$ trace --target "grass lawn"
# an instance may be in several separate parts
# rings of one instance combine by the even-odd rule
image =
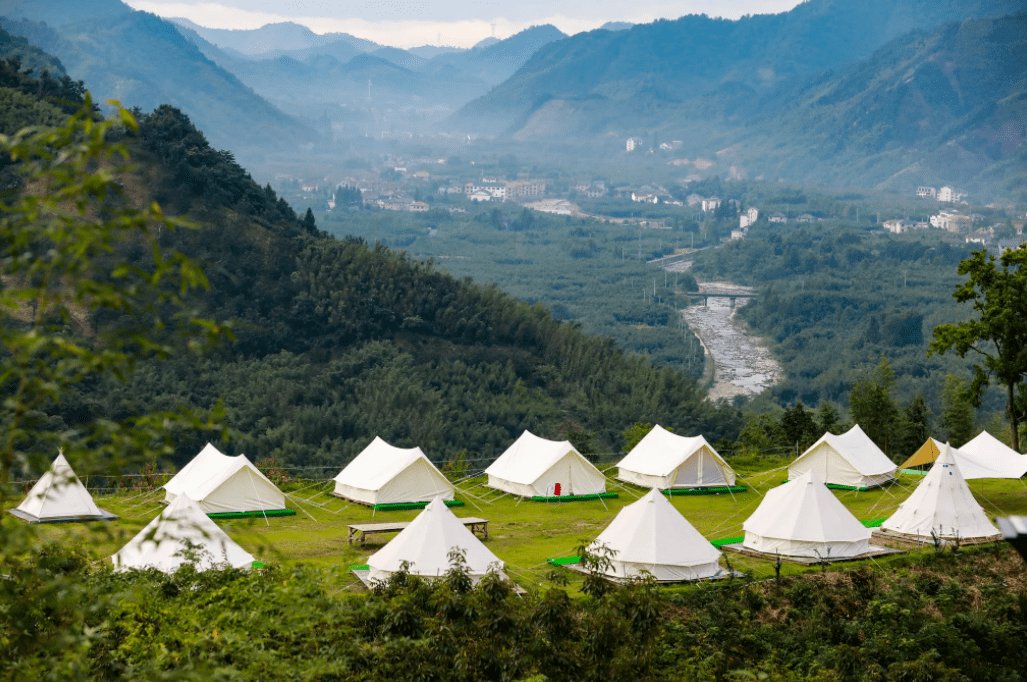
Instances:
[[[610,469],[607,489],[620,495],[618,499],[550,503],[521,500],[484,488],[484,477],[460,481],[457,497],[467,504],[455,510],[456,516],[478,516],[490,520],[488,548],[506,563],[508,574],[524,586],[541,583],[552,569],[545,559],[573,555],[578,544],[594,538],[622,508],[647,492],[614,480]],[[367,558],[394,535],[373,535],[364,546],[347,544],[348,524],[412,520],[420,511],[378,511],[331,497],[332,481],[288,485],[289,507],[297,511],[297,516],[219,521],[219,525],[244,548],[266,563],[305,564],[331,569],[340,587],[356,584],[347,567],[366,563]],[[758,506],[764,493],[784,481],[786,471],[739,470],[739,483],[748,487],[747,493],[669,497],[670,502],[709,540],[742,536],[742,523]],[[121,495],[97,498],[98,505],[122,517],[117,522],[90,524],[60,524],[40,526],[43,533],[66,542],[85,544],[100,563],[113,553],[159,513],[164,491],[155,491],[141,496]],[[888,517],[923,478],[919,476],[901,474],[894,485],[869,491],[832,491],[860,521]],[[1021,480],[989,480],[969,482],[973,493],[989,515],[1027,515],[1027,488]],[[729,554],[730,566],[760,578],[774,575],[773,562]],[[818,567],[784,564],[782,575],[822,570]],[[891,557],[867,561],[886,568]],[[578,574],[564,572],[573,584]]]

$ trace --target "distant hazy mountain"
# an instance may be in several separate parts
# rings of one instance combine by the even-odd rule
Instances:
[[[293,114],[309,117],[312,109],[334,104],[359,107],[438,108],[453,110],[509,77],[541,46],[566,36],[552,26],[533,27],[505,40],[467,50],[421,47],[416,52],[366,43],[374,49],[361,53],[345,38],[326,42],[304,28],[293,25],[270,25],[256,31],[214,31],[181,24],[179,28],[206,56],[274,104]],[[263,46],[275,48],[257,54],[258,34],[269,40]],[[317,43],[301,49],[281,49],[287,45]],[[277,42],[270,40],[269,36],[278,36]],[[293,36],[291,44],[284,37]],[[223,41],[219,46],[212,38]]]
[[[392,47],[384,47],[369,53],[373,56],[383,59],[403,68],[411,70],[418,70],[424,67],[428,63],[427,59],[415,55],[408,51]]]
[[[32,0],[31,4],[16,0],[0,0],[0,15],[8,17],[3,26],[13,34],[22,36],[60,60],[72,78],[83,80],[98,102],[114,98],[126,105],[150,110],[162,104],[171,104],[180,108],[204,129],[214,146],[230,149],[244,159],[251,150],[259,154],[279,148],[290,148],[307,139],[310,132],[257,95],[234,76],[203,55],[195,45],[184,38],[173,24],[148,13],[134,11],[114,0],[91,0],[87,2],[62,2],[58,0]]]
[[[409,48],[408,52],[424,59],[429,60],[441,54],[466,51],[462,48],[443,46],[436,46],[426,45],[421,47]]]
[[[878,184],[900,188],[921,184],[959,183],[967,187],[1022,178],[1027,161],[1027,13],[999,18],[949,23],[932,31],[907,34],[884,46],[867,59],[823,76],[801,88],[781,88],[762,100],[749,117],[747,142],[725,151],[726,161],[747,164],[775,177],[806,178],[829,166],[840,182],[853,185],[861,178],[873,178]]]
[[[463,109],[459,121],[493,131],[530,123],[534,111],[543,107],[560,108],[560,119],[571,123],[566,111],[587,110],[584,121],[575,121],[590,130],[621,118],[636,119],[639,110],[686,100],[728,86],[761,92],[797,77],[804,77],[868,57],[876,48],[905,33],[968,17],[1007,14],[1022,7],[1022,0],[865,0],[856,4],[846,0],[810,0],[783,14],[750,16],[734,21],[691,15],[672,21],[663,20],[622,31],[593,31],[544,45],[507,81]]]
[[[504,40],[492,42],[483,46],[483,41],[470,50],[454,53],[440,55],[432,59],[422,70],[436,71],[443,65],[454,67],[460,71],[476,78],[491,86],[502,82],[511,76],[543,46],[565,39],[567,36],[554,26],[547,24],[528,28]]]
[[[234,50],[247,55],[255,56],[308,50],[312,48],[319,48],[338,42],[346,43],[360,52],[371,52],[381,47],[376,43],[344,33],[334,33],[318,34],[304,26],[290,22],[268,24],[258,29],[233,30],[225,29],[212,29],[200,26],[188,20],[176,18],[173,21],[191,29],[206,40],[226,50]]]
[[[616,21],[614,22],[607,22],[600,26],[600,30],[615,31],[626,30],[636,25],[634,23],[626,22]]]

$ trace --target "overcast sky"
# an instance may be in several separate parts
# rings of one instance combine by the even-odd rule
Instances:
[[[290,21],[306,25],[317,33],[345,32],[383,44],[402,47],[436,44],[469,47],[493,33],[501,40],[532,25],[550,23],[570,34],[593,29],[609,21],[650,22],[659,18],[673,19],[686,14],[700,13],[734,19],[747,14],[783,12],[799,4],[799,0],[682,0],[675,2],[660,0],[520,0],[499,2],[495,0],[220,0],[209,2],[198,0],[125,0],[130,6],[166,17],[185,17],[205,27],[249,29],[276,22]]]

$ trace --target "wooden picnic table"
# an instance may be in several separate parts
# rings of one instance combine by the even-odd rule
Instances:
[[[348,543],[353,544],[355,538],[359,536],[360,544],[365,545],[366,536],[370,534],[399,532],[408,526],[410,522],[391,522],[387,523],[377,523],[349,524]],[[473,517],[458,518],[459,521],[473,532],[480,534],[484,540],[489,538],[488,519]]]

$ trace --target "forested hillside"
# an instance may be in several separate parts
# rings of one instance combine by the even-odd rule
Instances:
[[[219,321],[234,322],[237,339],[211,358],[143,366],[127,384],[86,385],[54,408],[52,428],[69,428],[100,415],[124,415],[179,405],[210,409],[223,397],[227,421],[240,437],[226,448],[255,458],[276,457],[280,463],[341,465],[377,435],[401,446],[418,445],[439,461],[466,450],[471,461],[483,463],[503,450],[525,428],[546,436],[570,436],[585,449],[607,452],[620,448],[620,432],[638,420],[673,425],[679,433],[703,433],[711,440],[734,435],[739,426],[739,414],[702,403],[702,394],[693,379],[617,350],[611,340],[584,336],[575,325],[555,320],[545,308],[520,302],[492,287],[482,287],[356,239],[332,239],[319,231],[310,212],[301,218],[268,187],[260,188],[227,152],[214,150],[183,113],[168,105],[141,116],[139,137],[127,139],[138,169],[123,182],[133,201],[158,200],[168,212],[193,220],[200,229],[162,232],[159,245],[197,258],[206,270],[211,289],[197,302]],[[181,433],[177,453],[183,461],[202,447],[203,433]],[[93,324],[117,324],[118,320],[95,320]]]

